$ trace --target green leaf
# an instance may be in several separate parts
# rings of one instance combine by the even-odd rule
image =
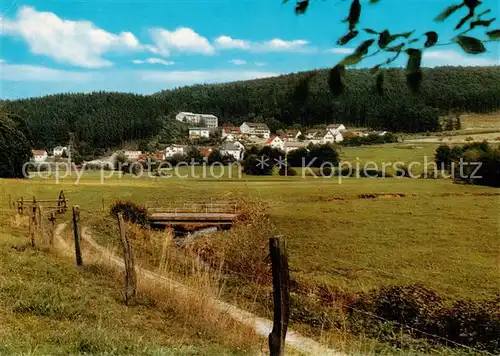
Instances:
[[[301,1],[297,1],[295,11],[296,14],[303,14],[305,13],[307,9],[309,4],[309,0],[303,0]]]
[[[346,56],[340,63],[341,65],[346,66],[354,65],[358,63],[362,60],[363,57],[364,56],[356,53],[353,53],[353,54]]]
[[[486,32],[486,34],[489,38],[491,40],[499,40],[500,38],[500,29],[495,29],[497,30],[494,30]]]
[[[364,29],[362,30],[370,34],[379,34],[378,32],[371,29],[365,28],[367,29]]]
[[[372,5],[376,4],[380,2],[380,0],[370,0],[370,5]]]
[[[425,33],[427,39],[424,46],[427,48],[434,46],[438,41],[438,35],[437,33],[433,31],[430,31]]]
[[[451,15],[466,4],[463,3],[462,4],[454,5],[448,7],[435,18],[435,21],[440,22],[444,21],[445,20]]]
[[[383,30],[379,35],[378,44],[381,49],[385,48],[389,43],[390,36],[390,32],[387,30]]]
[[[356,48],[354,53],[362,56],[367,54],[370,47],[375,41],[374,39],[371,39],[367,40],[362,43]]]
[[[492,22],[496,20],[496,18],[491,18],[493,19],[485,20],[476,20],[471,22],[470,25],[470,29],[474,29],[476,27],[480,27],[478,26],[484,27],[488,27],[490,26]]]
[[[401,49],[403,49],[405,45],[404,43],[399,43],[401,44],[390,47],[388,47],[384,50],[391,52],[399,52],[403,50]]]
[[[342,64],[338,64],[329,71],[328,82],[329,87],[331,92],[334,96],[335,97],[337,97],[342,94],[344,87],[342,79],[344,76],[345,72],[345,68]]]
[[[482,53],[486,51],[486,49],[483,43],[479,40],[473,37],[466,36],[460,35],[462,36],[457,36],[456,41],[466,53],[473,54],[478,54]]]
[[[350,8],[349,15],[345,21],[349,23],[349,30],[353,30],[359,22],[360,17],[361,13],[361,5],[360,0],[353,0]]]
[[[338,45],[344,45],[351,41],[353,39],[358,35],[359,31],[355,30],[353,31],[351,31],[339,39],[337,42]]]
[[[415,38],[413,39],[411,39],[407,42],[410,44],[414,43],[419,41],[419,39]]]

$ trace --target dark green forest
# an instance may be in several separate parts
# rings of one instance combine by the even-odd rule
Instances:
[[[28,162],[32,155],[30,148],[30,144],[26,136],[29,131],[24,121],[19,116],[9,115],[4,112],[0,112],[0,178],[23,178],[23,163]]]
[[[5,111],[23,118],[28,128],[26,135],[34,147],[47,149],[68,142],[72,132],[76,146],[87,155],[94,149],[106,149],[118,147],[125,141],[158,138],[161,143],[173,142],[185,129],[182,124],[172,121],[177,111],[190,111],[216,114],[222,123],[239,124],[246,120],[262,119],[271,124],[271,129],[295,125],[306,126],[338,122],[346,125],[401,132],[439,131],[439,116],[451,111],[484,113],[500,110],[500,66],[492,67],[443,67],[425,70],[420,93],[415,95],[407,88],[404,69],[388,69],[383,78],[384,95],[380,95],[374,87],[375,80],[369,70],[351,70],[346,73],[346,89],[335,99],[328,88],[328,70],[319,70],[263,79],[211,85],[198,85],[167,90],[153,95],[145,95],[99,92],[88,94],[61,94],[35,98],[2,102]]]

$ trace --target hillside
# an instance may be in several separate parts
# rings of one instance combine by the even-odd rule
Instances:
[[[249,119],[265,120],[274,129],[295,124],[308,126],[339,121],[351,126],[359,126],[396,131],[417,132],[434,131],[438,129],[438,116],[452,109],[457,109],[463,112],[486,113],[500,109],[500,67],[446,67],[426,69],[420,95],[412,95],[406,87],[403,69],[386,70],[383,97],[374,91],[374,79],[368,70],[354,70],[347,73],[345,93],[335,99],[328,90],[328,70],[321,70],[285,75],[272,78],[211,85],[197,85],[169,90],[153,95],[142,95],[99,92],[88,94],[65,94],[3,102],[5,110],[25,119],[31,132],[30,138],[36,148],[49,148],[69,140],[70,132],[75,132],[75,140],[81,148],[82,154],[92,154],[93,150],[114,148],[129,140],[137,140],[160,136],[160,142],[169,143],[181,134],[183,127],[169,119],[179,110],[212,113],[220,117],[220,121],[237,124]]]

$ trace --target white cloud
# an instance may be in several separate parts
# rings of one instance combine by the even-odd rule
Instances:
[[[205,70],[201,71],[145,71],[139,72],[139,78],[145,81],[154,82],[181,84],[208,83],[246,80],[276,76],[280,73],[255,71],[220,71],[222,70],[212,71]]]
[[[152,49],[154,53],[158,53],[169,57],[173,51],[188,53],[195,53],[207,55],[214,54],[215,50],[208,40],[208,39],[200,35],[191,29],[184,27],[180,27],[173,31],[169,31],[161,28],[150,29],[150,34],[155,44],[156,48],[149,47],[150,51]]]
[[[1,19],[2,35],[8,35],[22,38],[27,43],[32,54],[48,56],[58,62],[78,66],[90,68],[108,67],[113,64],[102,56],[107,53],[117,51],[135,51],[143,48],[135,36],[129,32],[122,32],[118,34],[111,33],[97,27],[90,21],[77,21],[65,20],[50,12],[39,12],[32,7],[24,6],[19,10],[15,19]]]
[[[166,66],[175,64],[176,63],[172,61],[168,61],[164,59],[158,58],[148,58],[144,60],[137,59],[133,60],[132,59],[132,63],[137,64],[159,64],[164,65]]]
[[[220,36],[214,40],[215,44],[218,48],[223,49],[250,49],[250,44],[249,42],[244,40],[234,39],[228,36]]]
[[[500,64],[500,60],[496,60],[491,58],[487,58],[483,56],[469,56],[457,51],[451,50],[430,50],[428,51],[424,51],[423,56],[423,65],[429,67],[444,65],[463,66],[491,66]]]
[[[262,67],[266,65],[266,63],[264,62],[254,62],[255,65],[259,67]]]
[[[314,48],[308,47],[309,42],[301,39],[289,41],[277,38],[266,41],[250,41],[239,39],[235,39],[226,35],[217,37],[214,42],[216,47],[221,50],[228,49],[233,49],[248,50],[256,52],[310,52],[314,51]]]
[[[277,38],[267,41],[266,41],[256,47],[258,51],[273,52],[303,51],[307,49],[304,47],[310,43],[304,40],[296,40],[288,41]]]
[[[63,81],[70,82],[82,82],[90,80],[93,74],[92,72],[84,72],[61,70],[40,66],[17,64],[8,64],[3,61],[0,65],[1,76],[3,81],[30,82],[59,82]]]
[[[247,61],[239,59],[233,59],[228,62],[231,63],[235,65],[243,65],[247,64]]]
[[[326,51],[326,52],[336,54],[350,54],[354,52],[354,50],[353,48],[349,48],[335,47],[336,48],[331,48]]]

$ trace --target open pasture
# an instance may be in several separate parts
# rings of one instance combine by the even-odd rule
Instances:
[[[121,178],[114,177],[101,183],[99,173],[87,171],[77,184],[73,183],[77,177],[69,177],[57,184],[54,179],[0,180],[0,192],[4,210],[8,205],[8,200],[19,196],[43,198],[54,198],[63,188],[70,205],[77,204],[82,207],[82,216],[90,222],[109,213],[109,207],[115,200],[132,200],[136,202],[164,206],[176,201],[241,198],[257,199],[266,202],[270,208],[271,217],[279,232],[288,238],[291,267],[296,278],[327,284],[345,291],[357,291],[394,283],[422,283],[447,295],[479,298],[493,294],[500,289],[499,261],[500,257],[500,191],[493,188],[453,184],[449,179],[406,179],[390,178],[384,179],[352,178],[339,181],[335,178],[291,177],[259,177],[223,179],[135,178],[128,175]],[[371,159],[369,150],[364,150],[364,159]],[[422,151],[401,149],[415,154]],[[370,198],[370,194],[381,194],[381,196]]]

